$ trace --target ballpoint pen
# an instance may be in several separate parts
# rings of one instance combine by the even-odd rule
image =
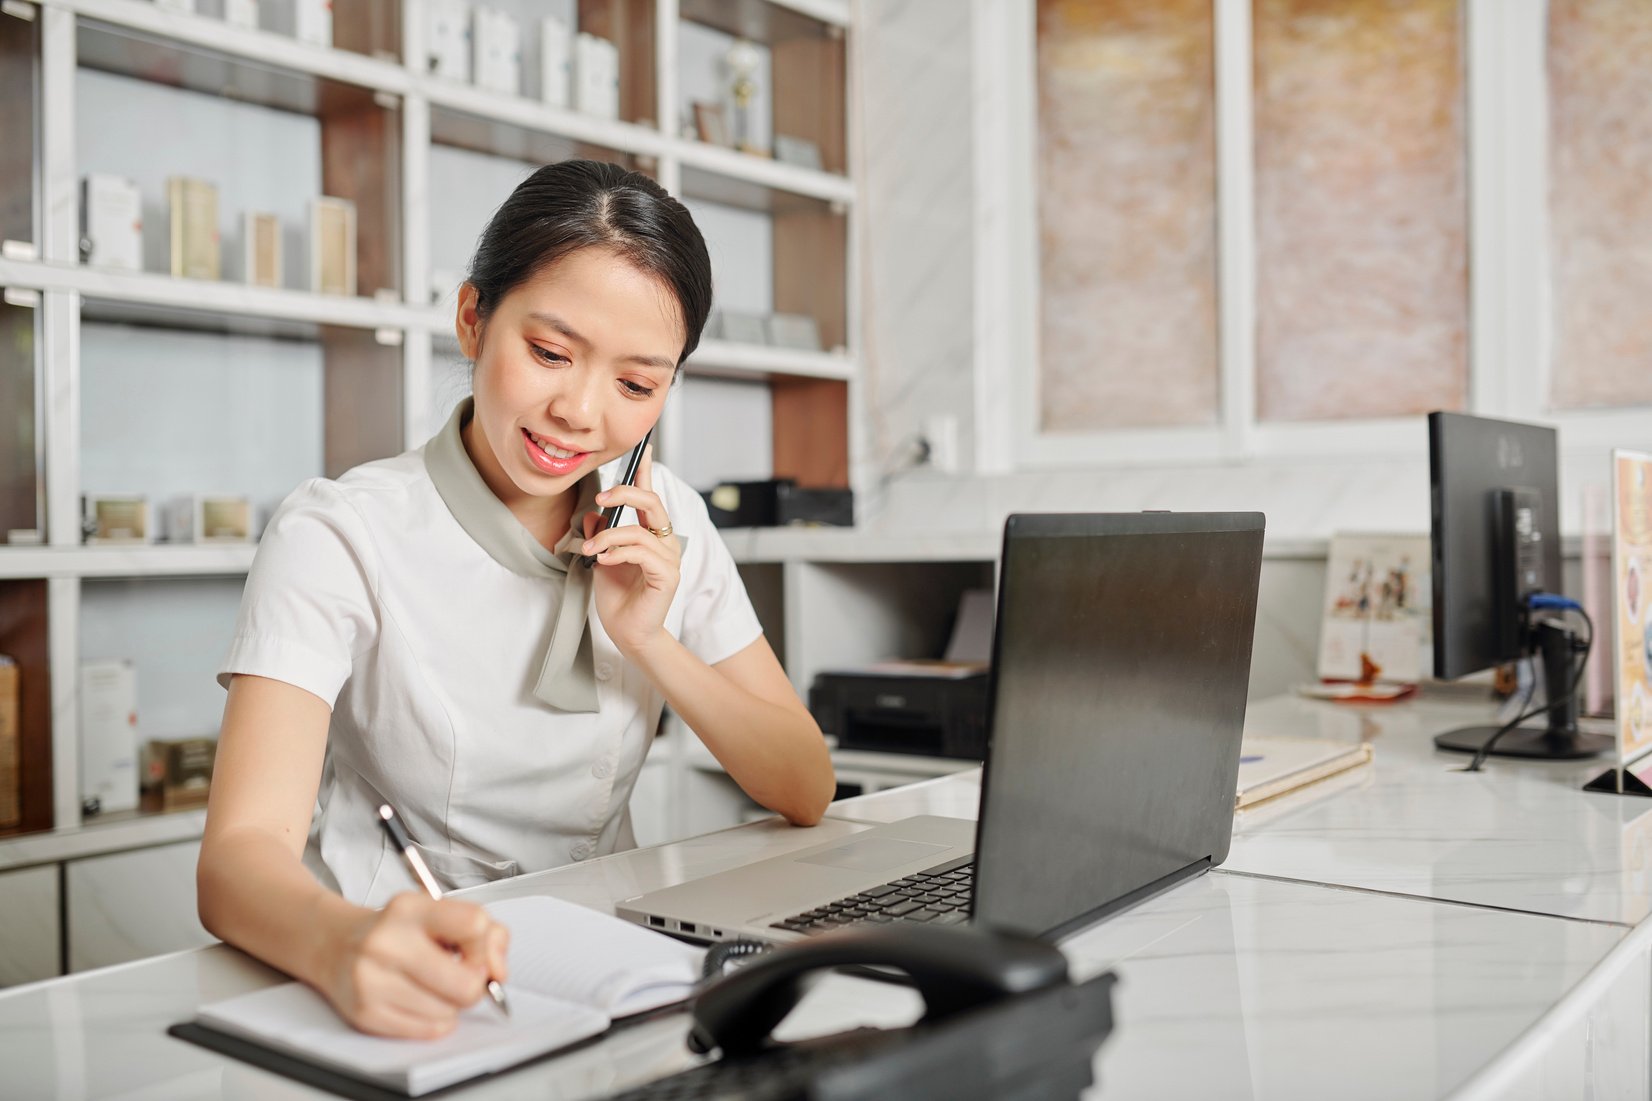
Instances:
[[[395,848],[399,851],[414,877],[421,884],[432,899],[439,900],[443,897],[439,886],[412,842],[395,811],[389,804],[382,804],[378,811],[379,822]],[[509,1010],[502,984],[498,981],[490,978],[487,983],[487,990],[495,1004],[508,1016]]]

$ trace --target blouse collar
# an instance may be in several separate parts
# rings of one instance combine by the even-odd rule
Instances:
[[[473,398],[467,397],[424,449],[424,463],[438,493],[462,529],[497,562],[519,576],[546,580],[561,588],[562,598],[532,695],[560,711],[597,712],[598,704],[589,616],[592,571],[572,562],[583,540],[583,515],[596,509],[595,498],[600,486],[597,471],[590,472],[577,485],[577,502],[567,532],[553,549],[546,549],[488,487],[464,447],[461,431],[473,412]]]

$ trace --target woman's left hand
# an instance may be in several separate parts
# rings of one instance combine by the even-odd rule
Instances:
[[[617,485],[598,495],[597,502],[603,507],[619,504],[635,509],[638,522],[595,532],[600,516],[591,512],[584,517],[585,544],[581,553],[597,555],[594,580],[596,608],[604,628],[624,655],[631,656],[663,636],[666,615],[679,583],[681,551],[662,502],[652,489],[652,445],[644,453],[635,486]]]

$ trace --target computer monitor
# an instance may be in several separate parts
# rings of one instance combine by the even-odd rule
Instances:
[[[1540,725],[1516,728],[1496,741],[1492,754],[1567,760],[1592,756],[1612,746],[1611,738],[1579,732],[1574,688],[1580,655],[1577,635],[1560,616],[1532,612],[1526,601],[1531,594],[1562,592],[1558,505],[1557,433],[1551,428],[1438,411],[1429,415],[1432,506],[1431,532],[1435,677],[1451,680],[1536,654],[1542,657],[1546,699],[1557,702]],[[1485,726],[1449,731],[1434,739],[1441,748],[1478,753],[1499,727]]]

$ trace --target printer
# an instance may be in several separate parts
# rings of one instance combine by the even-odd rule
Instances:
[[[809,691],[809,707],[824,733],[835,737],[837,748],[980,760],[985,752],[988,703],[988,666],[982,662],[897,661],[817,674]]]
[[[949,643],[941,660],[888,661],[816,674],[809,691],[809,707],[825,734],[835,737],[838,748],[977,760],[985,754],[989,701],[989,665],[993,627],[994,595],[991,589],[972,589],[962,593]]]

